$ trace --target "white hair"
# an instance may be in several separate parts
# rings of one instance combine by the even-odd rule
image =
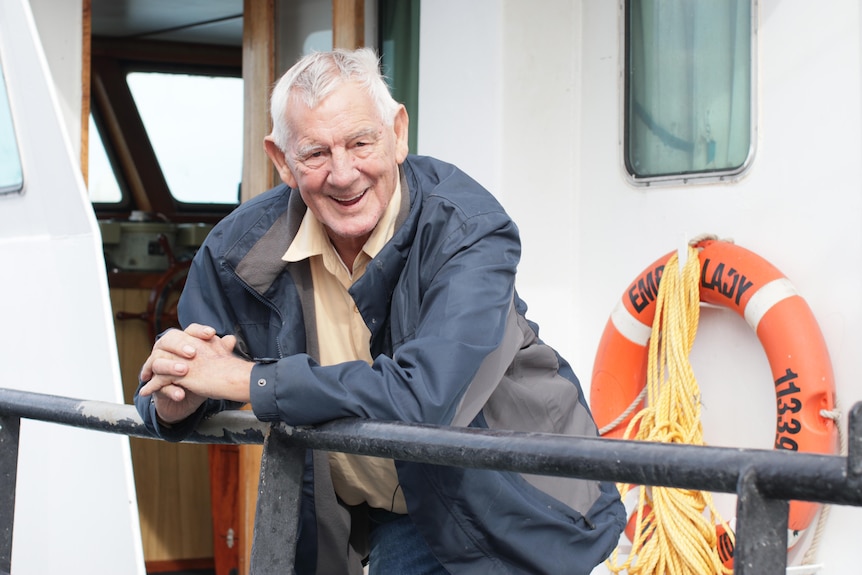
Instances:
[[[291,97],[297,98],[310,108],[314,108],[344,82],[356,82],[367,91],[374,103],[381,120],[388,126],[392,126],[399,106],[390,93],[389,88],[379,68],[379,59],[370,48],[361,48],[356,50],[337,49],[329,52],[317,52],[304,56],[279,79],[272,92],[270,102],[270,110],[273,128],[271,134],[275,143],[282,152],[286,152],[288,143],[291,137],[291,127],[287,121],[286,112]]]

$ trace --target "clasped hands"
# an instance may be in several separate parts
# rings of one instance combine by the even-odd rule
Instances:
[[[178,422],[192,414],[207,398],[228,400],[245,403],[249,402],[249,380],[254,363],[236,356],[233,352],[237,338],[231,335],[218,337],[214,328],[198,324],[191,324],[184,330],[170,330],[157,340],[150,355],[142,367],[140,378],[145,384],[139,389],[139,395],[153,397],[159,418],[166,423]]]

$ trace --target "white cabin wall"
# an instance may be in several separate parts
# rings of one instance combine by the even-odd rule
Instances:
[[[0,50],[23,172],[24,190],[0,198],[0,257],[11,274],[0,285],[0,313],[4,328],[0,334],[0,386],[67,397],[116,403],[123,400],[116,343],[99,228],[80,171],[80,154],[71,143],[80,141],[81,63],[73,61],[81,54],[81,1],[40,0],[39,26],[27,0],[0,0]],[[52,573],[88,574],[145,573],[128,438],[24,419],[20,430],[11,572],[21,575]],[[44,50],[39,37],[49,37],[50,49]]]
[[[439,1],[422,5],[419,153],[437,155],[464,168],[497,195],[520,225],[524,249],[519,285],[547,339],[569,356],[587,388],[595,350],[608,315],[630,280],[655,259],[701,233],[714,233],[755,251],[781,269],[813,307],[831,351],[838,381],[850,381],[858,366],[859,337],[849,328],[861,312],[851,292],[862,278],[852,262],[862,253],[860,139],[860,13],[855,0],[835,0],[826,11],[802,0],[762,2],[758,48],[758,142],[751,171],[736,183],[637,188],[627,184],[620,157],[620,4],[602,0],[530,2],[511,0],[465,9],[463,3]],[[695,350],[707,378],[758,377],[768,370],[757,340],[740,318],[706,309]],[[771,406],[771,388],[765,386],[756,393]],[[770,420],[762,429],[768,441],[773,424]]]
[[[82,73],[83,17],[81,0],[29,0],[56,89],[58,100],[75,157],[80,157],[81,147]]]
[[[833,360],[838,398],[845,411],[862,397],[862,386],[858,380],[862,334],[853,328],[862,315],[856,291],[862,280],[862,161],[862,50],[862,14],[857,0],[834,0],[826,4],[797,0],[760,0],[757,39],[757,144],[751,170],[737,182],[638,188],[627,183],[621,160],[622,3],[603,0],[511,0],[471,3],[436,0],[422,5],[419,150],[459,164],[497,195],[519,224],[524,248],[518,286],[545,338],[571,361],[588,394],[594,355],[605,323],[629,282],[649,264],[703,232],[734,240],[779,267],[809,303],[821,327]],[[704,308],[691,360],[703,394],[703,424],[708,444],[771,449],[775,427],[775,400],[769,367],[756,336],[742,319],[726,310]],[[851,535],[862,511],[853,507],[834,507],[819,554],[829,573],[853,571]],[[732,496],[717,497],[726,517],[735,515]]]
[[[502,112],[502,17],[497,0],[478,0],[467,2],[456,0],[435,0],[422,3],[420,16],[419,107],[417,153],[434,156],[456,164],[490,190],[497,191],[501,188]],[[417,129],[415,122],[411,129]]]
[[[577,149],[577,117],[580,95],[577,89],[577,32],[580,3],[567,0],[543,0],[537,3],[524,0],[483,0],[479,1],[438,0],[422,3],[420,41],[420,79],[418,152],[455,163],[492,192],[513,215],[522,233],[523,250],[517,289],[530,307],[530,317],[540,324],[542,336],[575,364],[576,373],[583,374],[574,359],[577,355],[573,285],[576,269],[572,262],[578,237],[574,226]]]
[[[503,113],[502,185],[497,195],[519,226],[522,238],[522,255],[517,288],[529,307],[529,317],[539,324],[541,337],[568,359],[581,380],[586,377],[577,340],[578,309],[576,287],[579,235],[577,231],[578,196],[575,192],[578,182],[581,142],[575,135],[579,133],[580,84],[579,59],[581,3],[568,0],[544,0],[537,2],[510,0],[503,3]]]

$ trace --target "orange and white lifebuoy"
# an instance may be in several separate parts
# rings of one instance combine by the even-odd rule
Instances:
[[[786,277],[771,264],[752,252],[729,242],[709,239],[697,243],[701,267],[700,284],[700,301],[731,309],[743,317],[754,330],[766,353],[772,373],[777,407],[774,449],[827,454],[835,453],[837,444],[837,429],[834,421],[820,413],[834,410],[835,396],[833,371],[825,341],[811,309]],[[671,252],[652,263],[628,286],[606,324],[595,359],[590,390],[590,404],[597,425],[602,429],[613,423],[635,402],[645,385],[649,341],[656,308],[655,301],[664,265],[675,252]],[[791,501],[789,518],[789,547],[795,543],[810,524],[819,507],[815,502]],[[621,438],[632,416],[633,412],[604,433],[605,437]]]

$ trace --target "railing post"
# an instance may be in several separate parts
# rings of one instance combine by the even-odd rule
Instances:
[[[295,556],[303,473],[306,449],[290,445],[288,433],[280,425],[273,425],[264,440],[250,564],[250,575],[290,574],[294,572]]]
[[[765,498],[760,492],[756,484],[756,473],[752,468],[742,470],[739,478],[737,490],[736,539],[734,554],[734,575],[784,575],[786,571],[789,502],[785,501]]]
[[[0,415],[0,575],[8,575],[11,571],[11,562],[14,516],[17,474],[20,424],[20,418],[12,415]]]
[[[855,404],[851,409],[848,422],[848,441],[847,470],[848,478],[855,483],[862,481],[862,402]]]

